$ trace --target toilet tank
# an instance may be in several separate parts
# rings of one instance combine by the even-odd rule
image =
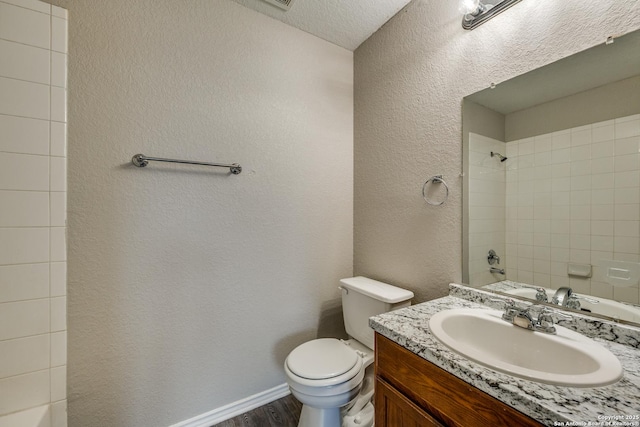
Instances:
[[[340,280],[342,292],[342,302],[344,321],[347,334],[373,350],[374,344],[374,331],[369,326],[368,319],[373,316],[411,305],[410,299],[414,296],[413,292],[365,277],[360,276]]]

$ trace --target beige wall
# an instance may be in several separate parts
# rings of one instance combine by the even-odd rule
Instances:
[[[509,114],[505,115],[505,134],[507,142],[570,128],[632,115],[640,112],[640,75],[602,86]]]
[[[502,114],[467,99],[464,99],[462,109],[463,125],[463,144],[468,143],[469,133],[471,132],[494,139],[501,141],[505,141],[505,115]]]
[[[352,275],[353,53],[226,0],[53,0],[69,10],[69,307],[69,426],[164,426],[182,421],[284,383],[283,360],[295,346],[318,335],[341,332],[327,326],[339,313],[338,279]],[[136,152],[152,156],[241,163],[244,172],[234,177],[222,170],[154,163],[142,170],[128,163]]]
[[[462,210],[460,173],[462,162],[461,133],[461,103],[464,96],[544,65],[602,42],[610,35],[623,33],[640,28],[640,5],[634,0],[595,2],[522,2],[471,32],[462,30],[456,1],[442,2],[415,0],[355,51],[355,153],[354,272],[409,288],[416,293],[416,300],[420,301],[447,294],[447,283],[462,280],[461,247]],[[421,196],[421,188],[426,178],[441,173],[451,188],[451,194],[447,203],[439,208],[426,205]]]

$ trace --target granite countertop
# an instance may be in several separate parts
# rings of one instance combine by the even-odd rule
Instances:
[[[563,326],[576,330],[590,337],[611,351],[620,361],[624,370],[624,377],[616,383],[605,387],[591,388],[564,387],[544,384],[518,378],[485,367],[453,352],[438,341],[429,331],[428,322],[431,316],[439,311],[455,308],[489,308],[479,302],[487,303],[499,296],[459,285],[452,284],[449,296],[380,315],[370,318],[370,325],[377,332],[412,352],[530,417],[548,426],[589,425],[593,426],[608,425],[640,426],[640,328],[619,325],[586,316],[575,315],[573,322],[558,322]]]

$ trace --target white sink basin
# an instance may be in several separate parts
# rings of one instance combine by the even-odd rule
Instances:
[[[573,387],[597,387],[612,384],[622,378],[623,372],[620,362],[609,350],[592,340],[578,333],[556,325],[557,335],[534,332],[511,324],[501,319],[502,311],[484,309],[452,309],[439,312],[432,316],[429,322],[429,327],[433,335],[446,346],[460,355],[498,371],[529,380],[549,384]]]

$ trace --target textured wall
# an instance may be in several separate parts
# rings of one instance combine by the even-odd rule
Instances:
[[[290,349],[324,331],[326,318],[339,313],[338,279],[352,275],[353,53],[225,0],[54,0],[69,11],[69,248],[68,255],[69,305],[69,426],[161,426],[178,422],[284,383],[282,364]],[[152,156],[241,163],[243,173],[233,177],[223,170],[153,163],[146,170],[130,166],[130,156],[140,152]]]
[[[636,0],[612,0],[589,2],[575,0],[546,2],[524,1],[473,31],[463,31],[456,1],[437,1],[415,0],[355,51],[355,145],[354,272],[406,287],[414,291],[418,301],[446,294],[448,282],[461,280],[461,231],[462,217],[461,184],[461,102],[463,97],[487,87],[602,42],[610,35],[616,35],[640,28],[640,3]],[[426,205],[421,198],[421,186],[429,176],[442,174],[452,190],[448,202],[439,208]]]

